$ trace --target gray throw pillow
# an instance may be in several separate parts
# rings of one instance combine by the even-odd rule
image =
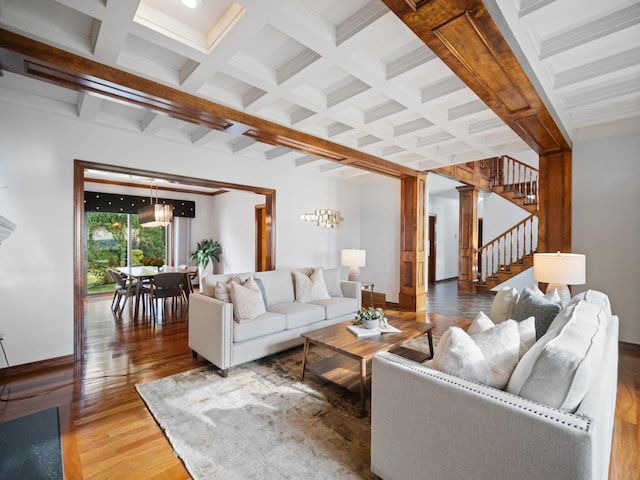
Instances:
[[[267,302],[266,295],[264,287],[264,285],[261,279],[256,278],[254,280],[258,287],[261,293],[265,306],[268,305]]]
[[[551,323],[560,312],[562,308],[559,304],[548,299],[529,288],[525,288],[522,293],[514,309],[513,316],[513,320],[521,321],[526,319],[532,315],[535,319],[535,324],[536,340],[542,337],[546,332]]]
[[[332,297],[341,297],[343,296],[341,288],[340,275],[340,268],[324,269],[324,278],[328,293]]]

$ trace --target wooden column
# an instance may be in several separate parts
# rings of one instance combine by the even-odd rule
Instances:
[[[553,252],[557,251],[572,252],[571,224],[572,206],[572,155],[570,150],[556,153],[543,154],[539,155],[539,205],[538,252]]]
[[[402,176],[401,181],[401,224],[400,229],[401,239],[399,308],[416,312],[426,311],[426,272],[425,207],[426,175],[418,173],[418,176]]]
[[[478,237],[478,218],[477,207],[479,190],[474,186],[464,186],[462,187],[456,187],[460,194],[459,207],[460,211],[459,226],[459,255],[458,278],[458,292],[465,292],[474,293],[477,276],[478,267],[477,263]]]

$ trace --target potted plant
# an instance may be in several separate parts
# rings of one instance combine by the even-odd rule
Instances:
[[[371,307],[361,309],[360,311],[356,312],[356,317],[352,323],[357,326],[361,326],[368,329],[380,327],[385,329],[388,325],[388,322],[385,316],[382,308],[376,308],[369,306]]]
[[[198,270],[200,283],[202,287],[202,280],[206,273],[205,271],[210,262],[214,265],[216,261],[220,261],[219,256],[221,252],[221,245],[212,239],[205,239],[198,243],[196,250],[190,253],[190,260],[194,261],[195,265],[198,266]]]

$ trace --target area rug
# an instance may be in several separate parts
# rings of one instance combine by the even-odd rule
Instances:
[[[136,386],[138,391],[193,479],[311,479],[315,478],[372,479],[378,478],[370,472],[370,418],[359,415],[360,402],[357,396],[312,374],[306,375],[304,383],[299,380],[302,351],[299,347],[230,369],[228,378],[221,378],[213,367],[204,367]],[[309,362],[317,361],[326,355],[326,350],[310,347]],[[429,346],[420,339],[411,343],[411,348],[423,350]]]
[[[0,479],[63,480],[63,468],[59,428],[58,411],[56,407],[0,423]]]

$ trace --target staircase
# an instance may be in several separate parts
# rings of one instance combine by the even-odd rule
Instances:
[[[538,171],[531,167],[508,156],[502,156],[481,161],[481,168],[484,174],[488,177],[491,190],[511,202],[528,211],[530,215],[519,223],[484,245],[478,251],[478,274],[475,289],[477,293],[489,293],[491,289],[533,266],[533,254],[537,251],[538,239],[538,219],[537,215],[538,205]]]

